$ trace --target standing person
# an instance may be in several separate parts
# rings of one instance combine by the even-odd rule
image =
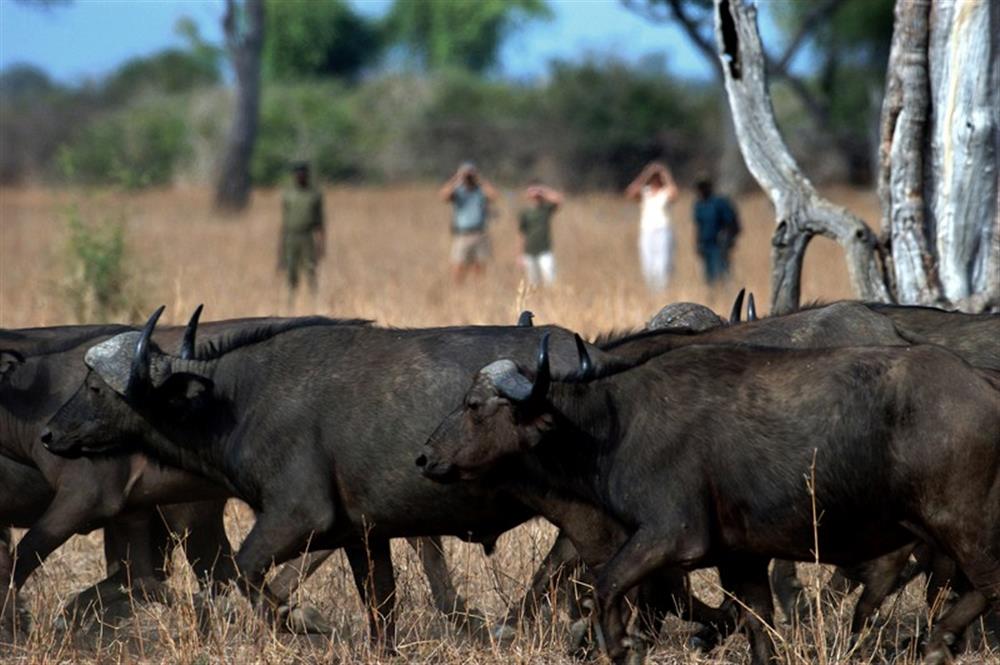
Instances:
[[[293,301],[299,282],[300,271],[304,271],[311,291],[315,295],[318,289],[317,264],[325,254],[325,238],[323,202],[321,192],[312,186],[309,165],[304,162],[297,162],[292,166],[293,184],[282,193],[282,222],[279,257],[279,270],[286,272],[289,294],[289,302]]]
[[[662,162],[652,162],[630,183],[625,192],[626,197],[640,202],[640,227],[639,242],[640,262],[644,278],[649,289],[658,293],[665,289],[672,270],[673,240],[669,208],[670,204],[676,199],[678,191],[671,172]]]
[[[480,176],[475,166],[470,162],[466,162],[461,165],[453,176],[444,184],[439,193],[442,199],[454,206],[451,229],[452,237],[451,257],[452,275],[455,283],[461,283],[468,272],[480,274],[490,254],[490,246],[486,228],[489,202],[497,200],[497,192],[491,184]]]
[[[728,199],[714,194],[712,180],[707,177],[700,177],[696,183],[698,197],[694,205],[694,220],[696,225],[697,249],[704,263],[706,282],[710,284],[729,275],[729,256],[741,229],[736,210]]]
[[[535,286],[541,283],[548,287],[554,282],[556,269],[551,240],[551,223],[554,213],[563,201],[563,195],[559,191],[543,185],[535,180],[525,191],[524,196],[530,205],[519,213],[519,228],[522,238],[522,262],[529,285]]]

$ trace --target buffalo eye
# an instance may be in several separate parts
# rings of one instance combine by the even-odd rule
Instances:
[[[466,403],[467,408],[473,411],[477,411],[481,406],[481,402],[477,399],[469,398]]]

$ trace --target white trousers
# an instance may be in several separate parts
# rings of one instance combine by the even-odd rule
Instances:
[[[535,255],[522,254],[522,262],[529,285],[534,286],[538,285],[540,282],[547,286],[554,282],[556,271],[555,262],[553,253],[550,251]]]
[[[653,228],[640,229],[639,242],[640,263],[643,275],[648,288],[654,292],[663,291],[666,287],[672,272],[673,262],[673,237],[672,230],[668,227],[657,227]]]

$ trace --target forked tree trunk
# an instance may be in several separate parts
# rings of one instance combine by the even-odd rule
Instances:
[[[938,305],[974,311],[1000,308],[1000,231],[998,173],[1000,93],[998,4],[973,0],[899,0],[881,125],[879,189],[883,204],[883,244],[860,218],[820,197],[791,157],[774,121],[754,6],[742,0],[715,0],[716,41],[743,156],[750,170],[775,205],[777,226],[772,243],[772,311],[787,312],[798,306],[802,262],[809,240],[818,233],[835,239],[844,249],[854,291],[861,299]]]
[[[257,133],[261,71],[261,56],[264,32],[264,0],[245,0],[242,10],[237,5],[236,0],[227,0],[223,24],[226,37],[226,46],[235,72],[236,94],[233,122],[228,135],[216,190],[215,206],[227,210],[235,211],[244,209],[248,203],[251,188],[250,165]]]
[[[861,298],[868,300],[887,300],[889,295],[882,278],[875,236],[860,218],[821,197],[790,155],[776,124],[767,85],[764,61],[756,20],[756,8],[741,1],[716,0],[716,37],[733,116],[744,159],[751,173],[775,205],[777,226],[772,241],[772,313],[793,311],[799,305],[802,262],[809,242],[817,233],[836,240],[845,250],[852,285]]]

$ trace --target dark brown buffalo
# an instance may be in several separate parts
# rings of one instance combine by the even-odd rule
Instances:
[[[379,608],[370,617],[373,639],[388,645],[393,636],[393,572],[388,550],[388,538],[440,534],[493,543],[497,535],[535,516],[526,505],[489,487],[445,488],[411,474],[412,460],[426,438],[460,398],[467,374],[498,353],[530,358],[541,335],[552,332],[567,369],[575,366],[576,352],[572,333],[553,327],[478,326],[416,330],[396,330],[328,323],[266,326],[221,345],[193,361],[162,354],[144,335],[116,338],[114,345],[92,350],[92,371],[77,394],[52,419],[44,439],[53,451],[66,454],[110,452],[115,447],[138,445],[151,455],[212,478],[249,503],[259,518],[236,558],[247,588],[255,597],[268,593],[258,587],[268,564],[295,556],[307,543],[319,549],[345,547],[366,606]],[[597,511],[587,509],[594,520],[604,519]],[[679,582],[667,574],[663,584]]]
[[[605,635],[612,657],[624,657],[621,597],[648,574],[665,566],[718,567],[723,586],[744,603],[755,665],[769,663],[773,648],[761,622],[771,622],[773,609],[766,568],[771,558],[813,561],[815,554],[813,504],[806,478],[810,478],[819,515],[818,554],[822,562],[851,566],[900,550],[916,538],[932,542],[953,558],[974,586],[936,624],[926,650],[930,658],[946,658],[949,642],[991,603],[1000,610],[1000,383],[937,346],[803,350],[693,346],[638,362],[612,363],[569,380],[551,381],[544,342],[537,370],[528,370],[508,360],[494,362],[480,370],[460,409],[447,418],[429,440],[422,462],[426,476],[442,481],[478,478],[490,473],[559,524],[558,510],[547,513],[551,500],[588,502],[630,527],[630,539],[600,572],[597,587]],[[572,538],[587,536],[560,524]]]
[[[208,581],[220,588],[237,574],[223,524],[224,491],[200,478],[155,464],[142,455],[113,459],[66,458],[50,454],[37,439],[49,417],[77,390],[87,372],[82,362],[84,351],[94,344],[131,328],[124,326],[68,326],[0,331],[0,524],[28,528],[11,558],[9,530],[4,527],[4,551],[0,558],[0,572],[4,586],[19,589],[38,564],[71,535],[103,526],[108,578],[77,596],[68,608],[72,612],[96,604],[114,612],[128,611],[131,606],[123,587],[130,587],[136,595],[163,598],[162,582],[175,538],[180,538],[198,581]],[[259,320],[207,323],[204,330],[210,342],[242,325],[256,325]],[[163,329],[158,337],[163,344],[179,345],[183,328]],[[292,618],[300,619],[309,608],[295,608]],[[321,625],[299,625],[299,629],[322,629]],[[198,496],[219,498],[189,503]],[[180,499],[187,503],[167,505]]]

